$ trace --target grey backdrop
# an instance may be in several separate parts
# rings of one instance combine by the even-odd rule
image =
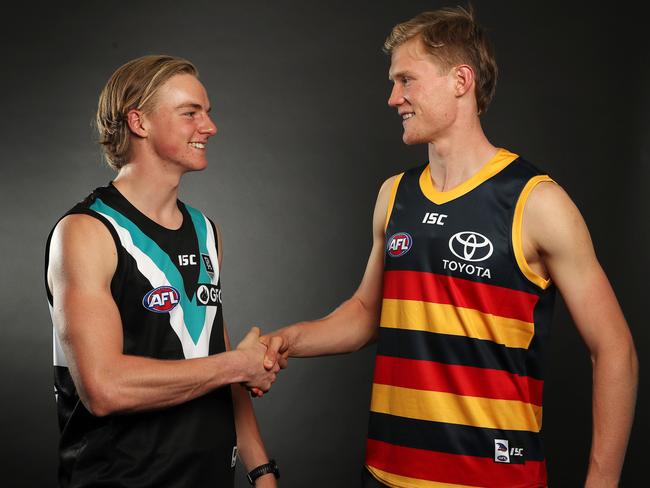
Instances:
[[[208,170],[185,178],[181,197],[209,213],[223,230],[225,315],[235,344],[253,323],[268,330],[293,321],[325,315],[353,292],[361,278],[371,243],[371,215],[378,186],[386,177],[423,162],[427,149],[402,145],[400,120],[386,104],[388,60],[379,49],[391,26],[421,11],[442,6],[443,2],[295,2],[246,2],[171,1],[16,3],[3,7],[0,139],[2,150],[1,177],[2,333],[0,363],[3,373],[0,458],[2,486],[54,487],[57,432],[51,365],[51,326],[43,288],[42,263],[45,238],[56,218],[95,187],[106,183],[113,175],[103,164],[90,125],[99,91],[114,69],[131,58],[150,53],[169,53],[195,61],[210,95],[219,134],[210,141]],[[648,43],[640,17],[628,4],[604,9],[588,3],[476,1],[479,19],[490,31],[501,67],[497,96],[483,120],[488,138],[547,169],[571,194],[587,220],[601,260],[617,292],[636,339],[642,366],[648,347],[645,280],[650,242],[646,183],[650,176]],[[292,361],[269,395],[255,404],[267,448],[281,465],[283,487],[355,487],[362,466],[374,347],[353,355]],[[557,310],[547,380],[544,423],[551,487],[579,487],[587,467],[590,431],[590,358],[561,303]],[[645,486],[645,437],[648,433],[648,399],[643,388],[624,474],[624,486]],[[247,486],[240,475],[237,487]]]

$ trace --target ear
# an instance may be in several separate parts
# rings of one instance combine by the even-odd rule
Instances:
[[[455,78],[456,84],[455,89],[455,93],[457,97],[461,97],[471,90],[474,85],[475,81],[475,74],[473,70],[469,65],[464,64],[455,67]]]
[[[144,138],[147,137],[148,133],[147,129],[145,127],[144,114],[141,110],[133,109],[128,112],[126,117],[129,128],[134,134]]]

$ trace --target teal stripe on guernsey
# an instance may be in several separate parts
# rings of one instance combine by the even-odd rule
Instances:
[[[205,255],[209,255],[207,247],[207,235],[206,220],[202,213],[196,209],[188,205],[185,205],[192,219],[194,226],[197,235],[200,253]],[[199,283],[210,283],[211,279],[208,274],[203,259],[200,259],[200,270]]]
[[[205,307],[197,306],[196,297],[189,298],[186,293],[183,278],[169,256],[150,238],[141,231],[132,221],[116,210],[104,203],[101,199],[97,198],[90,208],[111,218],[129,233],[134,244],[139,250],[148,256],[168,280],[169,284],[178,290],[180,299],[179,304],[183,311],[185,326],[195,344],[197,344],[204,326],[205,316]],[[205,223],[202,229],[205,235]]]

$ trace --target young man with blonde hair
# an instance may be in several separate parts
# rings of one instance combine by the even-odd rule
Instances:
[[[544,367],[555,289],[559,290],[592,356],[594,372],[593,407],[594,425],[591,455],[585,487],[617,487],[633,415],[637,378],[637,360],[630,332],[607,278],[597,260],[582,216],[567,194],[545,174],[513,152],[493,146],[482,131],[479,115],[487,109],[496,87],[497,67],[489,44],[472,13],[458,7],[421,14],[393,28],[384,48],[391,57],[389,76],[394,85],[388,103],[396,109],[402,121],[405,144],[428,144],[428,163],[388,179],[380,189],[373,219],[373,245],[362,282],[352,297],[324,319],[294,324],[261,338],[268,345],[267,362],[271,368],[279,355],[303,357],[354,351],[377,339],[378,343],[370,411],[364,487],[545,487],[548,481],[541,438]]]
[[[96,190],[59,220],[48,239],[46,255],[46,286],[54,328],[55,391],[61,431],[58,486],[69,488],[104,486],[119,487],[232,487],[237,450],[250,471],[257,487],[276,487],[277,466],[267,458],[245,386],[264,392],[270,388],[280,367],[262,368],[265,347],[259,342],[259,329],[253,328],[233,351],[223,322],[220,271],[222,263],[221,235],[215,225],[199,211],[177,200],[181,177],[187,172],[203,170],[207,166],[206,145],[217,129],[210,116],[210,102],[195,67],[185,59],[155,55],[134,59],[115,71],[100,95],[97,117],[98,134],[108,162],[118,173],[109,185]]]

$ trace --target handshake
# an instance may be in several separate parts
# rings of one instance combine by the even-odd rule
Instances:
[[[253,327],[236,347],[236,351],[242,354],[242,372],[245,379],[240,383],[248,389],[252,397],[262,397],[264,393],[269,391],[280,370],[286,368],[288,361],[288,342],[281,334],[273,334],[260,336],[260,328]]]

